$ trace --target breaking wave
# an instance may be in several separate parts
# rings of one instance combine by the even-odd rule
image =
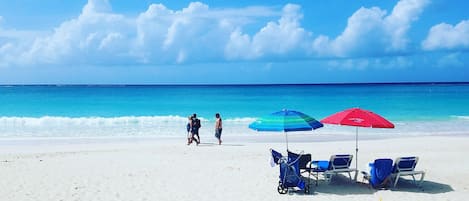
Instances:
[[[32,117],[0,117],[0,138],[31,137],[112,137],[116,136],[121,137],[136,136],[147,137],[145,136],[164,137],[179,137],[184,138],[187,133],[186,129],[187,117],[168,115],[170,116],[133,116],[111,117],[64,117],[54,116]],[[462,134],[469,135],[469,131],[468,116],[458,116],[450,120],[438,121],[406,121],[394,122],[396,127],[393,129],[376,129],[360,128],[360,135],[364,137],[368,135],[371,136],[379,135],[386,136],[398,136],[405,135],[409,136],[430,135],[458,135]],[[223,120],[223,136],[230,136],[257,135],[264,135],[264,133],[260,134],[248,128],[248,125],[257,119],[252,117],[242,117],[240,118],[228,118]],[[339,126],[325,125],[323,128],[312,131],[315,135],[355,135],[355,128],[344,126]],[[201,118],[202,127],[200,130],[200,136],[212,136],[214,132],[214,119],[207,119]]]
[[[187,117],[175,116],[134,116],[112,117],[69,117],[45,116],[43,117],[0,117],[0,137],[78,137],[111,136],[178,136],[183,135],[186,131],[186,125],[188,121]],[[234,118],[224,120],[225,124],[230,124],[233,129],[228,128],[227,131],[245,127],[256,118]],[[208,133],[212,133],[212,129],[215,120],[201,118],[202,125],[201,132],[207,130]]]

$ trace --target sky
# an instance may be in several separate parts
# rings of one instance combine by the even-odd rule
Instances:
[[[119,0],[76,0],[72,1],[54,0],[0,0],[0,84],[277,84],[399,82],[469,82],[469,2],[464,0],[393,0],[383,1],[361,0],[311,0],[275,1],[246,0],[231,1],[213,0],[206,1],[148,0],[135,1]]]

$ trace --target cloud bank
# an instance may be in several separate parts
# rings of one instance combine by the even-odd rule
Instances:
[[[339,57],[348,57],[379,56],[399,52],[404,52],[407,50],[409,41],[407,37],[407,33],[411,26],[412,22],[418,19],[418,17],[422,12],[424,7],[428,4],[428,0],[402,0],[397,3],[392,12],[388,16],[386,11],[377,7],[367,8],[361,8],[354,13],[348,20],[347,26],[341,35],[337,36],[335,39],[331,39],[327,36],[322,35],[314,39],[313,48],[320,56]]]
[[[197,62],[214,62],[235,61],[339,58],[358,59],[360,66],[379,63],[375,61],[364,61],[360,58],[407,54],[411,49],[408,34],[413,22],[417,21],[425,7],[429,4],[429,0],[399,0],[390,13],[377,7],[359,9],[348,18],[347,25],[340,35],[334,37],[321,34],[316,34],[302,27],[303,14],[300,5],[288,4],[279,9],[275,7],[254,7],[217,9],[200,2],[193,2],[181,10],[172,10],[161,4],[151,4],[148,9],[134,17],[113,12],[111,4],[108,0],[89,0],[77,17],[64,22],[46,33],[26,33],[21,31],[1,29],[2,16],[0,16],[0,66],[38,66],[42,64],[55,65],[133,65],[178,64]],[[427,38],[421,44],[422,50],[431,51],[441,49],[464,49],[469,47],[469,21],[464,21],[454,26],[442,23],[431,28]],[[245,27],[253,23],[262,24],[255,32],[246,32]],[[397,63],[409,64],[399,57]],[[275,20],[265,21],[266,17]],[[332,67],[338,63],[332,62]]]

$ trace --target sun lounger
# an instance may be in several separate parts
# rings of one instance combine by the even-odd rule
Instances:
[[[400,157],[395,160],[395,162],[393,168],[392,175],[395,179],[394,182],[394,188],[396,186],[400,177],[405,176],[412,176],[414,183],[417,184],[415,177],[415,175],[420,175],[420,179],[418,185],[420,185],[423,181],[425,175],[425,171],[415,171],[415,168],[417,164],[419,158],[417,157]]]
[[[386,189],[392,181],[391,175],[393,168],[393,160],[391,159],[375,159],[373,163],[369,163],[369,167],[370,169],[369,173],[367,172],[362,171],[363,176],[364,174],[364,179],[366,179],[372,188],[379,189],[383,188]]]
[[[342,173],[347,173],[349,176],[351,180],[353,180],[351,174],[349,173],[354,172],[355,172],[355,179],[357,174],[357,170],[353,168],[350,168],[351,160],[352,162],[353,155],[332,155],[329,161],[312,161],[312,165],[315,166],[312,171],[312,172],[316,173],[316,178],[317,180],[319,176],[319,172],[323,174],[327,182],[331,181],[333,175],[336,175]]]

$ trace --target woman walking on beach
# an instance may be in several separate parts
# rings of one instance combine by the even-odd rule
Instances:
[[[220,146],[222,142],[221,138],[222,130],[222,120],[219,113],[216,113],[215,115],[216,119],[215,126],[215,136],[218,140]]]
[[[192,135],[191,131],[192,125],[192,116],[189,116],[188,118],[188,122],[186,126],[187,128],[187,145],[190,145],[192,142]]]

